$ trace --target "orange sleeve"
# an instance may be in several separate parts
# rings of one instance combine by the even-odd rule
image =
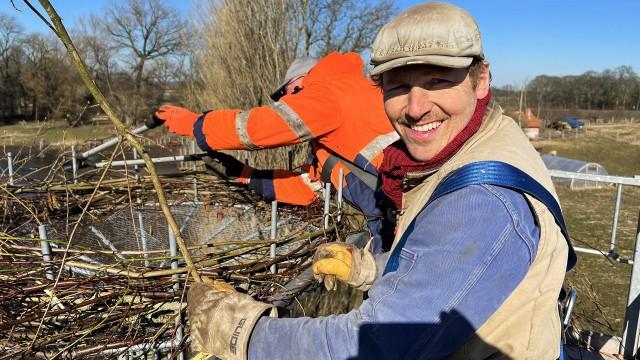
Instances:
[[[314,139],[336,129],[341,124],[340,105],[330,88],[320,84],[315,84],[306,88],[299,93],[285,96],[278,102],[244,111],[236,110],[222,110],[209,112],[195,123],[194,130],[194,136],[203,150],[254,150],[296,144]]]
[[[303,173],[281,170],[257,170],[253,172],[249,181],[249,188],[262,196],[267,201],[276,200],[280,202],[295,205],[309,205],[319,197],[315,191],[323,186],[319,182],[309,179],[308,173]]]
[[[315,201],[319,197],[314,190],[314,185],[308,179],[308,174],[304,173],[297,173],[280,170],[274,170],[274,188],[277,201],[294,205],[308,205]]]

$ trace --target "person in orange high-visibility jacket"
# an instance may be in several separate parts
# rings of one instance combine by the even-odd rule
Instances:
[[[323,187],[323,183],[330,182],[337,188],[339,181],[339,169],[343,170],[343,198],[362,211],[367,218],[369,228],[375,238],[379,238],[383,217],[377,193],[378,169],[382,162],[382,150],[399,138],[389,122],[384,111],[381,91],[372,81],[364,76],[364,64],[357,53],[342,54],[334,52],[317,61],[310,58],[298,58],[288,70],[283,83],[272,96],[275,102],[248,110],[219,110],[196,114],[185,109],[172,106],[162,106],[155,114],[173,133],[194,136],[201,150],[209,152],[220,150],[254,150],[310,142],[314,157],[300,172],[280,170],[257,170],[241,164],[227,154],[213,153],[209,165],[216,162],[226,168],[225,175],[246,184],[265,198],[295,205],[308,205],[318,198],[317,191]],[[374,253],[381,252],[381,241],[373,241],[371,249]]]

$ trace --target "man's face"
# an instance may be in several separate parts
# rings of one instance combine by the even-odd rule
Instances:
[[[444,68],[427,65],[408,65],[384,72],[382,77],[385,111],[393,126],[408,149],[411,156],[418,161],[428,161],[438,154],[468,123],[475,109],[477,100],[486,96],[488,92],[489,72],[487,64],[484,68],[477,85],[474,90],[467,69]]]

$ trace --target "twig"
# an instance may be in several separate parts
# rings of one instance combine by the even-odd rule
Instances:
[[[48,0],[39,0],[41,4],[48,14],[55,26],[56,34],[64,44],[71,60],[83,81],[103,110],[115,126],[119,136],[126,138],[128,142],[134,146],[145,161],[146,166],[152,180],[158,200],[164,214],[176,237],[176,241],[188,268],[192,270],[191,274],[197,282],[201,281],[175,220],[169,209],[163,189],[155,168],[150,157],[144,148],[133,134],[129,132],[123,123],[111,108],[101,92],[97,87],[91,76],[79,55],[59,16],[54,8]]]

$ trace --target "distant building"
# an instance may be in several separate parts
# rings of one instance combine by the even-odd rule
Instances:
[[[540,134],[540,128],[541,122],[539,118],[534,114],[530,108],[527,107],[523,117],[520,111],[514,112],[514,118],[518,118],[521,119],[522,127],[525,134],[530,140],[537,139]]]

